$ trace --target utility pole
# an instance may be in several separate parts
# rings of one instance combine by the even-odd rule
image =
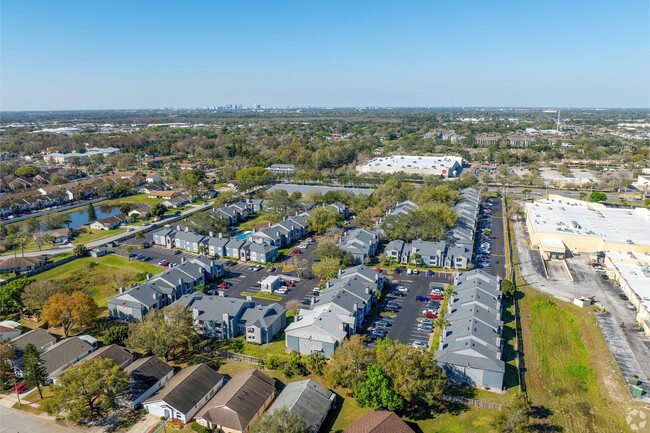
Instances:
[[[15,375],[13,378],[14,387],[14,391],[16,394],[18,399],[18,403],[19,407],[21,407],[20,392],[19,393],[16,387],[17,387]]]

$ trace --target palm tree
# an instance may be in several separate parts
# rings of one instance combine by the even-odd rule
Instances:
[[[435,318],[433,322],[434,326],[441,332],[443,328],[444,328],[449,325],[449,322],[443,317],[445,316],[438,316],[440,317]]]
[[[137,240],[144,238],[144,236],[142,232],[136,232],[134,236],[134,239]]]
[[[130,245],[125,248],[125,252],[127,253],[128,261],[130,261],[130,254],[133,250],[133,246]]]
[[[417,267],[419,260],[420,256],[418,255],[420,254],[414,253],[412,254],[411,255],[411,261],[414,265],[415,269],[417,269]]]
[[[443,293],[445,299],[448,299],[453,295],[457,294],[452,285],[448,285],[445,289]]]
[[[200,244],[198,247],[198,254],[201,255],[205,254],[206,253],[208,249],[207,248],[204,244]]]

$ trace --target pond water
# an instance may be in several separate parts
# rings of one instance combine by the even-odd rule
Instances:
[[[88,210],[87,206],[79,208],[80,210],[73,212],[67,214],[71,220],[70,228],[76,229],[88,223]],[[96,216],[98,220],[111,216],[116,215],[120,213],[118,206],[103,205],[94,205]]]

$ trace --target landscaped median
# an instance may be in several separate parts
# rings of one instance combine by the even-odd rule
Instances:
[[[259,292],[256,293],[252,292],[241,292],[240,294],[243,296],[250,296],[258,298],[263,299],[279,302],[283,300],[283,298],[273,295],[267,293]]]

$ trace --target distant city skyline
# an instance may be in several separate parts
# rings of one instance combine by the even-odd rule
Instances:
[[[17,111],[190,108],[230,105],[273,107],[353,108],[370,106],[391,108],[462,107],[563,108],[648,108],[650,104],[650,7],[647,1],[535,2],[386,2],[224,2],[118,1],[110,2],[7,0],[0,3],[0,111]]]

